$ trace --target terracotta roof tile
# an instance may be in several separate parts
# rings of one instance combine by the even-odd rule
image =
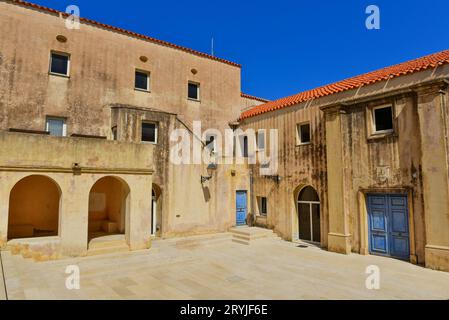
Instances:
[[[80,18],[80,21],[103,28],[118,32],[123,34],[162,45],[190,53],[191,54],[217,61],[241,68],[241,65],[236,63],[207,54],[188,48],[174,44],[161,40],[140,34],[120,28],[101,23],[96,21],[84,18]],[[32,8],[36,9],[50,13],[61,15],[64,17],[70,16],[66,13],[50,8],[38,5],[30,2],[19,0],[7,0],[7,2]]]
[[[241,114],[240,119],[241,120],[301,103],[307,101],[345,91],[357,88],[378,82],[432,68],[449,63],[449,49],[441,52],[436,53],[413,60],[364,74],[310,90],[263,104],[246,111]]]

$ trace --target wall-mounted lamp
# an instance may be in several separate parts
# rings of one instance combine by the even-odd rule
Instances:
[[[212,179],[212,176],[213,172],[217,170],[217,164],[215,163],[210,163],[207,168],[208,176],[201,176],[201,182],[202,184]]]

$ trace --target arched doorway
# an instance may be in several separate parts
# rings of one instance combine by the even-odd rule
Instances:
[[[315,189],[309,186],[307,186],[301,190],[298,196],[297,206],[298,210],[299,234],[299,239],[318,243],[321,242],[320,212],[320,202],[319,197]]]
[[[22,179],[15,185],[11,191],[9,201],[8,236],[8,240],[22,238],[57,236],[59,232],[59,213],[61,193],[60,189],[56,182],[48,177],[40,175],[33,175]]]
[[[89,199],[88,228],[88,239],[89,241],[95,238],[111,235],[120,234],[125,234],[126,221],[129,205],[129,196],[130,190],[128,185],[122,180],[116,177],[108,176],[97,181],[90,190]]]
[[[161,190],[159,186],[155,184],[153,184],[152,191],[152,206],[151,229],[151,235],[154,236],[159,237],[161,236],[162,226],[162,194]]]

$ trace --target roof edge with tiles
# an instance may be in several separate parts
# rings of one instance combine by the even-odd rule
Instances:
[[[444,64],[449,64],[449,50],[447,50],[436,53],[388,67],[350,78],[337,82],[276,100],[260,105],[243,112],[239,118],[242,120],[302,103],[323,97],[358,88],[378,82],[425,70],[431,68],[435,68]]]
[[[270,100],[262,98],[247,94],[243,93],[241,93],[241,97],[253,100],[259,101],[265,103],[269,102]]]
[[[241,65],[224,59],[220,58],[198,51],[185,47],[144,35],[124,29],[105,24],[89,19],[80,17],[80,21],[91,25],[117,32],[133,37],[148,41],[164,46],[183,51],[194,55],[224,63],[236,67],[241,68]],[[68,18],[69,14],[62,12],[58,10],[46,7],[29,2],[20,0],[4,0],[5,2],[26,7],[35,9],[49,13],[59,15]]]

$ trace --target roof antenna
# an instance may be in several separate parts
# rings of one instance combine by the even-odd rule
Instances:
[[[211,55],[214,56],[214,37],[212,37],[211,42]]]

